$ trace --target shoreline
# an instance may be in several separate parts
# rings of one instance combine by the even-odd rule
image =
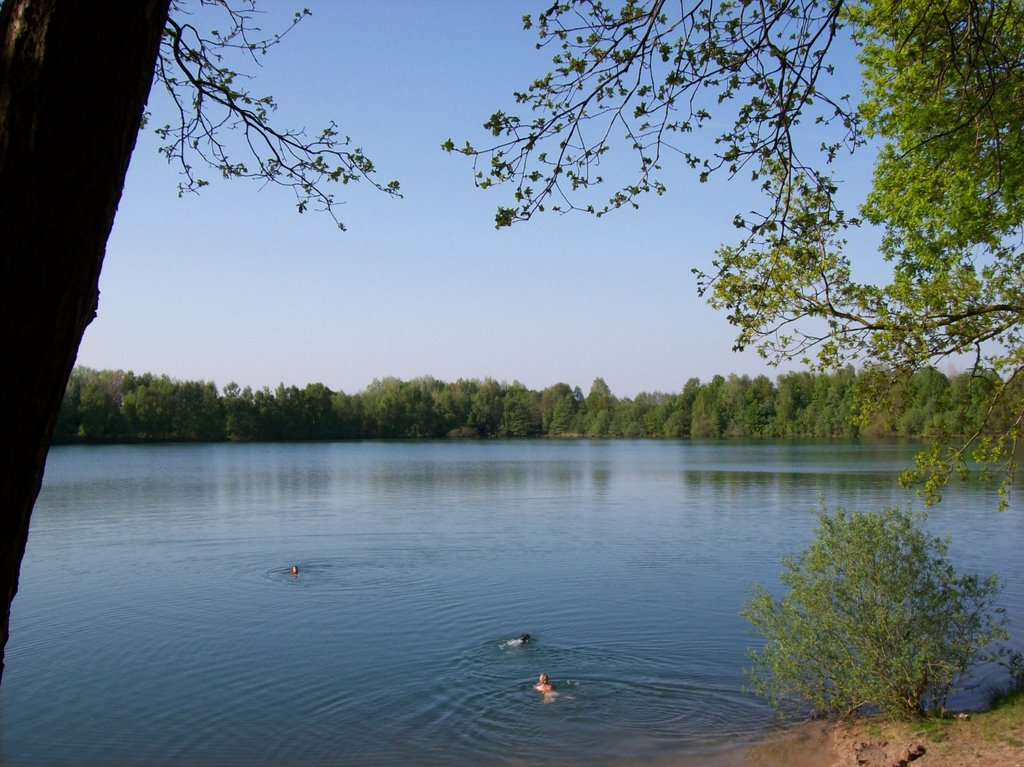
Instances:
[[[954,717],[895,723],[868,718],[855,719],[842,722],[814,721],[784,726],[752,743],[741,745],[717,755],[689,758],[675,762],[676,767],[688,767],[699,764],[715,767],[886,767],[904,767],[911,763],[916,767],[1024,767],[1024,693],[1017,693],[998,701],[990,710],[966,713]]]
[[[832,732],[836,724],[824,721],[794,723],[779,723],[766,732],[737,737],[732,743],[720,744],[708,743],[705,748],[693,746],[683,751],[669,750],[653,757],[645,756],[643,764],[649,767],[845,767],[845,763],[822,760],[822,755],[833,751]],[[617,767],[632,767],[638,763],[635,758],[623,757],[608,763]]]

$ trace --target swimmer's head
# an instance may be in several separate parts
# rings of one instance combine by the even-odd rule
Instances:
[[[290,570],[290,574],[295,575],[297,575],[299,571],[297,565],[293,565]]]
[[[531,639],[530,635],[528,633],[524,633],[520,638],[521,643],[526,643],[530,641]]]
[[[539,677],[539,684],[547,684],[549,679],[548,674],[544,673],[541,673]]]

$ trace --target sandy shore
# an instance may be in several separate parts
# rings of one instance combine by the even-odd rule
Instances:
[[[870,720],[836,724],[816,722],[794,726],[751,746],[722,754],[722,761],[714,760],[715,767],[904,767],[911,764],[915,767],[1024,767],[1024,702],[1006,710],[944,721],[938,726],[887,724]]]
[[[645,762],[648,767],[908,767],[1024,767],[1024,695],[1019,695],[990,711],[945,719],[896,724],[873,719],[859,719],[841,723],[817,721],[787,726],[754,742],[738,742],[735,746],[702,753],[676,754]],[[631,760],[622,765],[635,765]]]

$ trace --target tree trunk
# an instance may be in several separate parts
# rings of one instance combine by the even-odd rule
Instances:
[[[0,9],[0,350],[8,371],[0,377],[0,432],[3,444],[0,474],[0,672],[9,629],[10,606],[17,589],[19,571],[28,536],[30,514],[41,485],[45,461],[63,394],[85,329],[96,313],[101,265],[149,90],[170,0],[4,0]]]

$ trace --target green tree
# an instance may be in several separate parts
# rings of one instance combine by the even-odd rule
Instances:
[[[677,439],[689,436],[690,432],[690,424],[688,418],[690,413],[680,407],[671,411],[663,424],[661,436],[671,439]]]
[[[828,436],[857,436],[856,424],[854,419],[856,374],[852,366],[848,365],[829,375],[829,387],[826,404],[828,416],[827,430]]]
[[[696,438],[716,438],[722,436],[724,424],[720,401],[720,393],[725,383],[725,379],[719,375],[715,375],[710,382],[701,386],[698,390],[693,404],[690,435]]]
[[[483,381],[477,391],[473,394],[469,417],[469,426],[477,431],[480,437],[489,437],[497,435],[501,426],[503,411],[502,393],[500,384],[492,379],[488,378]]]
[[[334,393],[322,383],[309,383],[300,392],[300,399],[302,414],[301,439],[323,440],[336,438],[339,431],[335,412],[333,408],[333,399]]]
[[[757,437],[768,437],[773,435],[772,428],[775,415],[775,388],[767,377],[763,375],[757,375],[753,380],[748,391],[747,401],[743,415],[746,434]]]
[[[642,392],[633,399],[633,405],[642,419],[643,429],[642,437],[659,437],[668,436],[666,424],[676,407],[677,398],[662,392],[647,393]]]
[[[225,416],[225,432],[228,439],[251,440],[256,438],[257,430],[256,413],[254,397],[251,387],[247,386],[242,390],[236,382],[231,382],[223,389],[223,397]]]
[[[683,397],[680,393],[672,395],[665,395],[650,415],[650,420],[647,428],[655,427],[657,431],[649,431],[649,436],[676,439],[689,433],[683,431]]]
[[[170,439],[174,433],[175,386],[167,376],[154,377],[148,374],[140,377],[137,386],[125,395],[123,406],[124,415],[129,424],[129,430],[140,439]]]
[[[593,414],[605,410],[611,410],[615,404],[615,397],[611,392],[609,387],[603,378],[599,377],[594,379],[586,399],[587,411]]]
[[[820,372],[813,376],[813,382],[811,390],[811,400],[805,418],[806,427],[811,434],[816,437],[824,437],[833,436],[831,420],[832,413],[829,400],[830,388],[829,375]]]
[[[305,438],[306,415],[302,392],[294,385],[285,386],[282,382],[277,387],[269,400],[270,405],[269,412],[273,413],[274,431],[274,439],[283,440],[293,440]]]
[[[254,438],[260,440],[280,440],[283,436],[283,430],[279,416],[279,408],[274,394],[269,388],[265,386],[253,392],[252,403],[255,426]]]
[[[548,387],[541,391],[540,401],[541,427],[543,433],[553,435],[565,431],[565,423],[560,423],[558,431],[552,431],[551,424],[556,409],[561,400],[566,397],[572,398],[572,389],[568,384],[560,382]]]
[[[920,436],[935,432],[935,418],[936,412],[946,408],[945,396],[949,386],[949,381],[945,376],[933,367],[925,367],[906,379],[904,409],[900,419],[900,431],[907,436]]]
[[[776,383],[777,388],[776,403],[775,433],[782,437],[793,437],[807,434],[803,421],[805,410],[811,401],[813,386],[813,377],[805,371],[785,373],[778,377]]]
[[[380,438],[394,438],[404,436],[409,421],[407,409],[408,402],[402,395],[402,381],[395,377],[389,376],[372,382],[363,393],[364,410],[368,436]]]
[[[758,586],[743,613],[765,640],[762,648],[751,654],[753,687],[777,706],[807,705],[814,713],[843,716],[871,707],[892,718],[908,718],[942,709],[949,693],[994,642],[1006,638],[1005,621],[993,606],[999,590],[997,578],[958,574],[946,558],[949,541],[927,535],[922,516],[894,507],[877,513],[819,512],[815,541],[794,557],[785,558],[781,581],[788,590],[780,599]]]
[[[102,442],[115,441],[124,435],[124,424],[120,408],[124,396],[123,387],[123,373],[119,371],[98,371],[84,381],[81,388],[79,402],[79,438],[91,442]]]
[[[502,393],[503,411],[499,435],[507,437],[528,437],[541,435],[541,417],[539,397],[518,382],[514,382]]]
[[[579,402],[576,397],[574,390],[565,383],[559,383],[545,389],[541,395],[542,432],[550,436],[562,436],[578,434],[580,430],[579,419]]]
[[[1024,79],[1024,8],[1018,0],[953,0],[941,3],[906,3],[899,0],[791,0],[675,4],[657,0],[625,0],[611,4],[564,0],[523,21],[539,35],[538,47],[552,50],[552,69],[515,94],[516,110],[494,112],[484,125],[494,139],[490,145],[443,145],[473,158],[478,186],[511,185],[515,203],[497,208],[496,223],[503,227],[548,208],[603,214],[636,204],[640,194],[666,192],[663,167],[673,160],[694,170],[702,182],[718,172],[751,178],[765,194],[760,210],[737,212],[738,242],[722,244],[710,269],[698,274],[698,290],[737,327],[736,349],[752,347],[774,362],[804,358],[827,370],[851,361],[873,361],[892,371],[896,386],[920,369],[955,355],[971,354],[974,372],[996,376],[981,425],[962,439],[936,434],[945,444],[930,453],[907,481],[924,481],[932,499],[953,470],[965,470],[971,460],[1004,464],[1007,483],[1012,479],[1012,453],[1024,425],[1024,390],[1015,383],[1024,373],[1024,282],[1024,134],[1019,130]],[[877,151],[873,186],[855,218],[843,212],[833,161],[846,152]],[[878,285],[857,280],[845,236],[864,219],[883,229],[881,251],[892,270]],[[850,67],[849,50],[856,50],[862,70],[861,102],[851,103],[833,70]],[[891,401],[882,390],[861,386],[858,407],[866,417]],[[608,156],[621,149],[633,153],[634,164],[612,162]],[[814,413],[819,431],[833,428],[820,412]]]
[[[611,436],[622,436],[627,433],[631,433],[635,430],[624,427],[624,423],[636,421],[632,408],[617,413],[617,418],[613,417],[610,411],[605,410],[594,412],[587,410],[587,436],[602,439]],[[635,431],[640,432],[639,422]]]
[[[361,402],[358,397],[352,396],[340,391],[333,395],[331,404],[338,431],[336,438],[346,439],[364,435],[360,432],[361,419]]]
[[[731,373],[718,391],[718,401],[719,417],[722,428],[721,436],[732,437],[745,437],[750,436],[746,419],[750,382],[749,376],[739,376]]]
[[[608,430],[608,436],[629,439],[639,439],[645,436],[645,422],[641,414],[642,408],[638,408],[628,400],[618,401],[617,407],[612,411],[608,411],[613,413]]]
[[[468,425],[470,411],[472,404],[472,396],[477,388],[476,382],[460,379],[453,384],[445,385],[434,393],[434,409],[440,419],[439,429],[449,436],[471,436],[475,433]]]
[[[965,372],[952,377],[947,394],[947,407],[942,417],[948,422],[939,428],[942,433],[971,434],[977,432],[987,417],[985,404],[990,398],[990,390],[999,383],[990,376],[980,375]]]
[[[222,440],[225,435],[225,418],[223,405],[215,385],[211,382],[197,381],[177,382],[174,388],[174,401],[172,409],[174,439],[186,441],[213,441]]]
[[[701,388],[699,378],[693,377],[686,381],[676,403],[676,408],[665,424],[665,436],[675,438],[689,437],[691,435],[692,421],[694,403]]]
[[[406,424],[401,436],[412,438],[443,437],[449,431],[445,427],[443,418],[435,409],[435,396],[442,386],[438,381],[429,376],[402,383],[401,394],[405,404]]]

